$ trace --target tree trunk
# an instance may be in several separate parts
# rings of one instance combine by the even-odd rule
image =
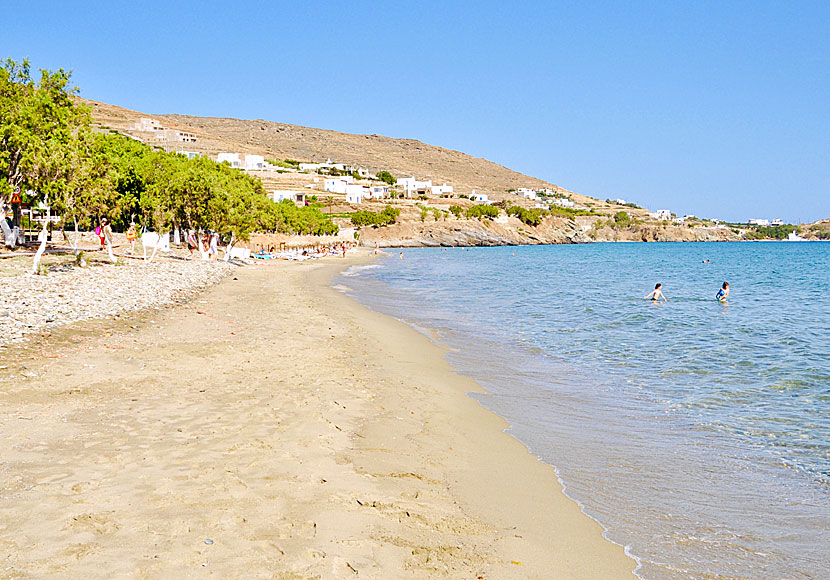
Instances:
[[[79,223],[77,217],[73,218],[75,229],[75,235],[76,237],[74,243],[69,238],[64,228],[64,237],[69,243],[73,251],[74,255],[78,256],[78,245],[80,240],[79,227]]]
[[[32,275],[36,275],[40,273],[39,272],[42,256],[46,248],[48,235],[47,232],[47,222],[45,222],[41,231],[39,235],[40,245],[34,257],[33,262],[32,271]]]
[[[235,235],[232,233],[230,240],[226,247],[225,252],[225,261],[229,262],[231,257],[231,251],[235,242]]]

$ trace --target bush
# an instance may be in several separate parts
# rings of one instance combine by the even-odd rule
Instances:
[[[390,185],[395,185],[397,182],[396,178],[389,172],[384,170],[377,173],[376,177],[380,180]]]
[[[781,240],[786,239],[791,232],[798,231],[797,226],[789,225],[783,225],[779,226],[758,226],[753,229],[747,230],[744,237],[749,240],[756,239],[772,239]]]
[[[452,205],[449,207],[449,211],[457,218],[458,218],[462,215],[463,211],[464,211],[462,207],[457,205]]]
[[[538,226],[542,221],[545,216],[549,215],[548,211],[537,208],[532,209],[528,209],[518,206],[512,206],[507,209],[508,215],[513,215],[517,217],[526,225],[534,226]]]
[[[625,227],[631,224],[631,218],[628,213],[623,211],[619,211],[614,215],[613,219],[615,224],[621,227]]]
[[[468,208],[465,212],[465,216],[469,218],[478,218],[485,217],[489,219],[497,217],[499,213],[499,208],[484,204],[479,204]]]
[[[400,213],[400,209],[387,206],[384,210],[378,213],[368,210],[362,210],[352,213],[350,217],[352,224],[356,226],[368,226],[377,227],[390,225],[395,223]]]

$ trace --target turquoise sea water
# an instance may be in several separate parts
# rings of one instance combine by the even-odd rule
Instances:
[[[406,249],[367,267],[353,267],[338,281],[351,295],[372,308],[429,330],[451,349],[448,356],[459,371],[477,379],[489,392],[476,398],[511,422],[510,431],[546,462],[555,466],[568,494],[605,527],[608,538],[627,547],[640,563],[638,574],[647,579],[714,578],[783,579],[830,579],[830,243],[680,243],[676,244],[607,244],[494,248]],[[656,305],[642,299],[660,281],[669,303]],[[724,279],[732,285],[728,305],[716,303],[714,296]]]

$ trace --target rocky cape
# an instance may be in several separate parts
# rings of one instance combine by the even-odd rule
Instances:
[[[728,228],[685,227],[645,224],[616,229],[607,226],[598,228],[593,225],[599,222],[585,218],[570,219],[555,217],[546,217],[539,226],[532,227],[513,217],[499,220],[457,219],[431,220],[423,222],[407,221],[384,227],[360,229],[360,241],[362,245],[383,247],[488,246],[614,242],[739,241],[740,237]]]

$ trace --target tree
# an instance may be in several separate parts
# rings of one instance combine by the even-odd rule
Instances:
[[[397,183],[397,179],[389,172],[384,170],[376,174],[376,177],[380,180],[390,185],[394,185]]]
[[[69,86],[70,73],[60,69],[54,72],[41,70],[40,80],[36,83],[32,77],[29,61],[25,59],[20,63],[7,59],[0,64],[0,211],[4,216],[15,187],[36,192],[34,201],[41,201],[43,193],[60,187],[59,183],[64,179],[63,148],[72,140],[74,131],[80,126],[88,124],[88,114],[85,108],[77,106],[71,99],[78,89]],[[10,233],[3,219],[4,232],[8,241]]]

